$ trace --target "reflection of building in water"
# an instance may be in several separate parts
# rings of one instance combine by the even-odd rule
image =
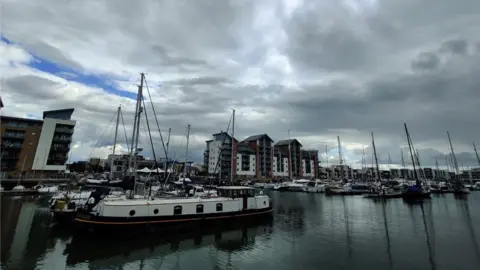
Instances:
[[[149,265],[156,264],[153,261],[179,251],[181,255],[187,251],[209,246],[213,246],[220,250],[229,251],[252,247],[255,241],[255,237],[265,234],[269,234],[271,230],[271,221],[265,224],[254,225],[250,227],[226,229],[216,229],[220,231],[193,235],[173,236],[175,239],[166,239],[162,237],[155,239],[148,238],[139,240],[138,238],[106,239],[96,239],[74,238],[65,251],[67,254],[67,266],[71,266],[88,261],[90,269],[105,269],[114,265],[120,266],[135,262],[149,261]]]
[[[29,240],[29,233],[31,228],[35,210],[36,207],[34,203],[23,203],[19,199],[21,207],[18,213],[18,217],[16,221],[15,231],[5,232],[8,234],[13,234],[13,239],[10,246],[7,250],[8,250],[8,261],[5,257],[7,268],[18,269],[22,262],[24,258],[24,253],[27,247],[27,244]],[[15,222],[15,219],[10,220],[12,221],[7,220],[6,223]],[[2,250],[5,249],[2,240]],[[16,201],[12,201],[12,205],[15,205]],[[3,234],[2,237],[3,240]]]
[[[22,206],[22,200],[13,200],[3,196],[1,206],[1,233],[0,237],[1,243],[1,256],[2,262],[7,261],[7,257],[9,253],[10,248],[12,244],[16,226]]]

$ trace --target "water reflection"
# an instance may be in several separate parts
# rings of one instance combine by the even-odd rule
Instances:
[[[472,219],[468,202],[465,198],[464,200],[457,200],[457,207],[459,207],[463,217],[464,217],[464,224],[465,224],[472,243],[473,249],[477,262],[480,267],[480,249],[475,231],[473,224],[473,220]],[[476,228],[479,228],[478,224]]]
[[[48,209],[42,200],[15,200],[2,198],[1,210],[1,257],[2,269],[103,269],[253,269],[271,270],[292,269],[354,269],[365,270],[374,268],[383,269],[480,269],[479,231],[480,211],[476,211],[480,206],[480,192],[471,194],[466,198],[459,198],[449,194],[421,202],[397,200],[373,201],[354,196],[350,197],[327,197],[321,194],[287,193],[273,193],[275,213],[273,221],[224,227],[215,227],[201,233],[167,234],[151,234],[146,237],[133,238],[120,235],[116,238],[75,236],[67,229],[52,226]]]
[[[67,266],[71,266],[88,262],[90,269],[103,269],[110,266],[117,265],[124,265],[133,262],[152,257],[164,256],[176,253],[179,255],[189,250],[212,246],[219,251],[223,251],[229,254],[238,251],[251,249],[255,243],[255,238],[261,235],[269,235],[272,231],[272,220],[220,228],[216,227],[207,231],[168,235],[159,234],[142,237],[128,238],[120,236],[115,238],[109,237],[98,238],[97,236],[87,237],[83,236],[75,236],[65,249],[64,254],[67,255]]]
[[[394,268],[393,267],[393,262],[391,250],[391,242],[388,224],[387,218],[387,214],[386,209],[387,201],[385,200],[383,200],[380,202],[382,206],[383,223],[384,223],[385,234],[387,249],[387,255],[390,269]]]

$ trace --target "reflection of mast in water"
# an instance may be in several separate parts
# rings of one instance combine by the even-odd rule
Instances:
[[[432,270],[436,269],[436,265],[434,259],[434,253],[431,244],[430,237],[429,233],[426,219],[425,214],[424,208],[423,204],[420,204],[420,206],[422,214],[422,218],[424,226],[426,237],[427,246],[429,255],[429,260],[431,267]]]
[[[344,205],[344,214],[346,233],[347,243],[348,255],[351,260],[352,256],[352,252],[353,254],[351,237],[350,224],[349,219],[347,206],[345,200],[345,196],[342,196],[342,200]]]
[[[477,260],[480,264],[480,249],[472,223],[472,219],[471,217],[468,203],[465,201],[459,201],[462,206],[462,211],[465,215],[465,219],[468,230],[473,243],[472,242],[473,246]]]
[[[386,201],[383,201],[382,204],[382,208],[384,224],[385,231],[386,235],[387,245],[387,252],[389,263],[391,270],[393,267],[393,263],[391,251],[391,245],[389,232],[387,220],[386,207]]]

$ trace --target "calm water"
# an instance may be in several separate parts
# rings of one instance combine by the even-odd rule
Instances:
[[[400,198],[384,203],[358,197],[326,197],[322,194],[286,193],[271,192],[275,207],[274,222],[233,228],[225,228],[218,232],[206,232],[202,235],[153,235],[133,239],[126,237],[104,241],[74,237],[68,232],[52,227],[45,199],[20,199],[2,198],[1,211],[1,259],[2,269],[260,269],[264,270],[297,269],[430,269],[480,269],[480,192],[474,192],[466,199],[459,199],[450,194],[437,196],[422,204],[407,204]]]

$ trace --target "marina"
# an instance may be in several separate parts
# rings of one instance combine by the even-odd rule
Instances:
[[[165,234],[157,232],[132,236],[125,234],[111,236],[78,234],[68,226],[59,226],[52,220],[47,197],[2,197],[1,269],[213,269],[299,269],[318,269],[320,264],[325,269],[371,269],[372,264],[381,269],[454,269],[475,270],[480,264],[480,232],[478,226],[480,222],[480,192],[473,192],[467,197],[458,197],[453,194],[432,194],[432,198],[421,202],[411,202],[400,199],[379,201],[366,199],[361,196],[327,196],[321,193],[293,192],[279,192],[264,189],[265,194],[272,198],[273,206],[272,218],[259,221],[244,221],[227,225],[214,223],[199,230],[186,230]]]

